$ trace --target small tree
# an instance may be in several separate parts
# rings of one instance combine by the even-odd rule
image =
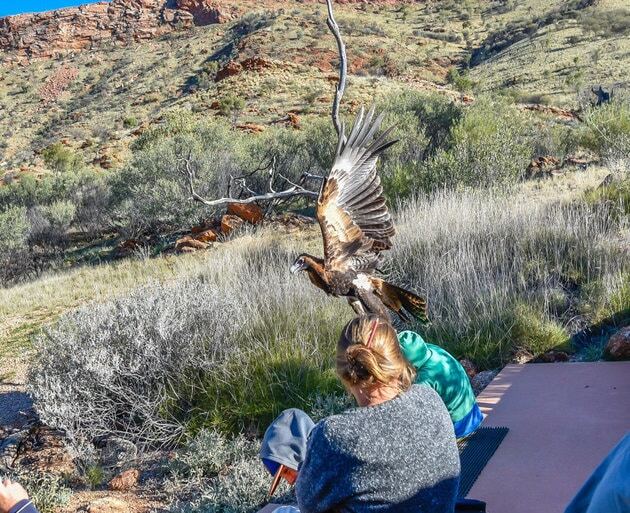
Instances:
[[[58,142],[46,147],[42,152],[42,156],[47,166],[52,170],[58,173],[62,173],[72,171],[76,171],[82,167],[83,162],[80,156],[75,153],[69,148]]]

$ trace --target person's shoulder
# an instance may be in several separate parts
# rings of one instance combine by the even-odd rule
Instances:
[[[352,408],[339,414],[329,416],[323,419],[315,426],[314,431],[317,430],[316,435],[331,440],[342,434],[346,431],[347,427],[354,424],[353,420],[355,408]]]
[[[325,418],[316,424],[309,436],[309,449],[318,453],[320,457],[324,457],[330,459],[337,459],[337,457],[344,453],[350,438],[350,425],[343,417],[343,415],[334,415]]]
[[[421,335],[413,331],[409,330],[405,330],[398,333],[398,339],[401,344],[421,343],[425,343],[425,342]]]
[[[430,386],[427,384],[413,384],[407,393],[412,400],[425,406],[429,406],[437,404],[438,406],[442,405],[442,400],[438,393]]]

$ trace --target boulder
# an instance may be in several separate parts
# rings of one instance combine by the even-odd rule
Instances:
[[[293,128],[298,129],[300,129],[300,119],[299,117],[296,113],[290,112],[287,115],[289,125]]]
[[[189,249],[195,250],[206,249],[209,245],[205,242],[203,242],[194,238],[189,235],[186,235],[176,241],[175,248],[177,250],[182,251],[186,248],[191,248]]]
[[[116,256],[121,257],[125,257],[138,250],[142,247],[142,243],[136,239],[128,239],[123,241],[116,246],[115,252]]]
[[[494,378],[498,372],[493,370],[479,372],[471,381],[471,384],[473,388],[475,395],[477,395],[483,391],[486,387]]]
[[[468,359],[462,359],[458,361],[462,366],[466,372],[466,373],[471,380],[477,375],[478,371],[474,363]]]
[[[139,481],[140,473],[138,469],[130,469],[123,472],[114,477],[108,484],[109,489],[113,491],[128,491],[132,489],[137,485]]]
[[[223,234],[228,234],[237,229],[241,227],[245,223],[240,217],[233,215],[227,214],[222,217],[221,222],[221,229]]]
[[[203,26],[211,24],[225,23],[233,19],[235,15],[234,7],[230,10],[224,5],[222,6],[217,2],[210,0],[176,0],[176,8],[191,13],[195,26]]]
[[[527,169],[527,176],[534,178],[539,178],[545,175],[549,174],[560,167],[560,161],[556,157],[550,156],[541,156],[532,160],[529,165]]]
[[[605,349],[605,355],[607,359],[614,360],[630,360],[630,326],[626,326],[613,335],[608,342]]]
[[[240,124],[236,125],[236,128],[245,132],[252,133],[260,133],[262,132],[267,128],[263,125],[252,123],[242,123],[244,124]]]
[[[548,363],[569,362],[570,358],[569,354],[563,351],[549,350],[536,358],[533,362],[540,363]]]
[[[210,229],[203,231],[195,235],[195,240],[200,241],[206,243],[215,242],[217,239],[217,234],[214,230]]]
[[[263,221],[264,214],[261,208],[254,203],[245,204],[235,203],[229,203],[227,209],[227,214],[238,217],[243,220],[251,224],[257,224]]]
[[[195,235],[199,234],[208,230],[212,227],[211,223],[206,220],[205,220],[199,224],[192,227],[191,228],[191,233]]]
[[[243,70],[252,71],[261,71],[268,68],[272,67],[272,62],[268,60],[261,57],[252,57],[242,61],[241,64]]]
[[[137,456],[137,448],[135,444],[129,441],[115,437],[109,437],[106,441],[101,453],[101,463],[106,467],[113,468],[129,462],[135,460]]]
[[[123,500],[111,497],[105,497],[93,501],[83,510],[89,513],[129,513],[131,509],[129,504]]]
[[[215,81],[218,82],[227,78],[233,76],[240,74],[242,70],[242,65],[234,61],[230,61],[222,68],[216,73]]]

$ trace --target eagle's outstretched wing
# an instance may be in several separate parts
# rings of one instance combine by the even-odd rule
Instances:
[[[347,139],[341,137],[338,145],[336,158],[329,176],[324,180],[319,195],[317,207],[317,218],[323,234],[326,269],[340,271],[352,270],[359,271],[373,271],[377,264],[379,252],[391,248],[391,238],[395,232],[390,214],[387,208],[379,176],[376,171],[376,165],[379,154],[397,141],[386,141],[391,129],[375,137],[383,119],[382,114],[375,119],[373,107],[365,116],[362,108]]]

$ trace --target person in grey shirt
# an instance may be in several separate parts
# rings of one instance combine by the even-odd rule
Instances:
[[[436,392],[426,385],[413,385],[414,370],[401,353],[395,330],[387,321],[375,316],[363,316],[352,320],[344,329],[337,345],[337,373],[346,387],[354,396],[359,406],[321,421],[310,431],[304,459],[299,468],[295,491],[300,513],[386,513],[453,513],[459,483],[460,463],[453,426],[446,407]]]

